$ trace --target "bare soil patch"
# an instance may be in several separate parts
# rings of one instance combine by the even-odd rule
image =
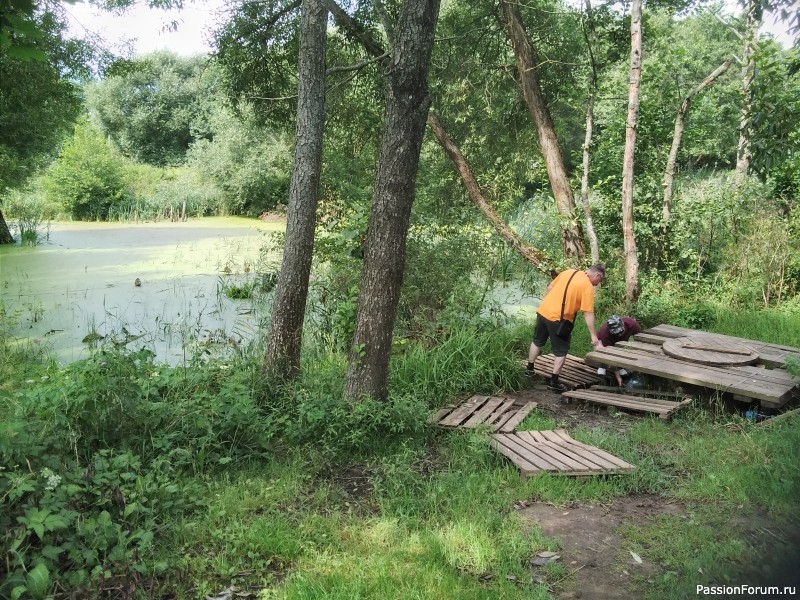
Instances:
[[[616,499],[611,504],[573,504],[566,507],[559,507],[542,503],[521,503],[518,507],[520,514],[532,524],[538,525],[546,536],[559,540],[563,549],[560,553],[562,564],[574,576],[554,590],[558,598],[566,599],[579,598],[586,600],[607,600],[636,598],[637,594],[632,582],[634,576],[655,576],[661,571],[658,566],[644,559],[639,563],[625,546],[624,541],[616,532],[620,526],[632,522],[640,525],[658,515],[667,514],[681,516],[685,510],[682,504],[652,495],[637,495]]]

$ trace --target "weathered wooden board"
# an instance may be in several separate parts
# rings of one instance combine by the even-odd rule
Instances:
[[[667,340],[663,343],[662,348],[663,353],[673,358],[703,364],[727,366],[741,366],[753,364],[759,359],[759,354],[751,348],[735,342],[714,336],[698,335],[691,335]]]
[[[646,333],[642,332],[633,336],[634,340],[640,342],[660,346],[664,343],[663,342],[670,338],[663,336],[650,333]]]
[[[518,466],[525,477],[545,472],[568,476],[579,476],[624,473],[634,471],[634,466],[598,448],[581,443],[571,438],[565,430],[550,430],[546,431],[525,431],[507,434],[493,434],[491,442],[492,446]]]
[[[596,369],[585,364],[583,359],[571,355],[567,355],[559,376],[559,381],[565,385],[568,389],[574,389],[587,387],[595,383],[600,382],[602,378],[597,374]],[[539,376],[545,379],[550,379],[555,357],[551,354],[538,356],[534,366],[534,373]]]
[[[795,356],[800,358],[800,348],[769,343],[702,331],[689,329],[666,324],[662,324],[647,330],[643,333],[656,335],[668,338],[675,338],[687,336],[711,336],[728,340],[745,346],[758,353],[760,362],[771,367],[785,367],[787,356]]]
[[[652,398],[598,390],[593,389],[569,391],[562,394],[562,396],[575,399],[594,404],[617,407],[626,410],[656,414],[662,419],[668,419],[677,411],[683,409],[694,401],[690,398],[678,402],[656,398]]]
[[[772,371],[764,369],[750,369],[746,367],[720,367],[697,364],[627,348],[608,347],[595,350],[586,355],[586,363],[590,365],[607,365],[624,368],[665,378],[760,400],[764,407],[779,407],[786,403],[790,397],[793,389],[800,381],[787,380],[783,374],[775,375]]]
[[[474,428],[480,425],[488,425],[493,431],[512,432],[519,423],[537,406],[537,402],[523,402],[503,397],[495,397],[480,395],[475,395],[458,406],[448,406],[441,409],[431,417],[430,421],[443,427],[456,428]]]

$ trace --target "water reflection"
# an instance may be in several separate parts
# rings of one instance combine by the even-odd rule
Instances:
[[[88,356],[91,344],[113,343],[133,348],[146,347],[156,353],[156,360],[177,364],[197,349],[241,343],[257,334],[259,313],[252,300],[230,300],[223,288],[252,281],[258,273],[278,268],[278,256],[271,250],[270,233],[282,230],[285,225],[238,218],[209,218],[180,223],[121,224],[117,223],[54,223],[50,228],[49,239],[37,247],[0,246],[0,299],[5,312],[6,334],[18,339],[47,343],[61,362],[70,362]]]

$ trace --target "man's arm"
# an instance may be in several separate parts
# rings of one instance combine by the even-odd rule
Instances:
[[[597,346],[600,344],[595,328],[595,320],[593,312],[584,312],[583,315],[588,329],[591,337],[591,342],[593,346]]]

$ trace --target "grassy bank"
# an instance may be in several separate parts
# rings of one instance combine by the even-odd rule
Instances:
[[[631,476],[575,480],[546,476],[526,480],[486,444],[486,432],[445,432],[428,427],[426,418],[436,407],[476,392],[510,392],[523,386],[519,362],[529,342],[529,326],[491,331],[459,329],[431,348],[409,342],[393,358],[390,402],[351,406],[341,399],[344,365],[341,355],[311,352],[300,382],[277,388],[261,380],[257,358],[231,363],[197,363],[185,369],[155,365],[147,352],[99,352],[90,359],[61,368],[35,352],[4,345],[0,360],[0,467],[0,538],[3,554],[0,597],[44,597],[74,593],[81,597],[166,596],[197,598],[217,594],[233,586],[262,598],[547,598],[571,582],[570,569],[556,562],[532,572],[527,561],[540,550],[559,550],[559,541],[546,538],[513,508],[514,501],[595,502],[635,493],[653,494],[685,504],[685,518],[667,516],[625,527],[626,545],[660,568],[658,576],[638,580],[641,597],[672,598],[694,596],[694,585],[740,580],[768,535],[751,536],[753,521],[790,529],[798,508],[800,432],[790,419],[766,429],[703,404],[667,423],[643,417],[625,428],[589,428],[569,423],[574,438],[601,446],[638,467]],[[775,327],[768,314],[718,321],[748,338],[755,322],[767,333]],[[532,430],[564,425],[538,410],[524,422]],[[762,577],[769,565],[768,554],[758,562]],[[588,343],[578,327],[577,352]]]

